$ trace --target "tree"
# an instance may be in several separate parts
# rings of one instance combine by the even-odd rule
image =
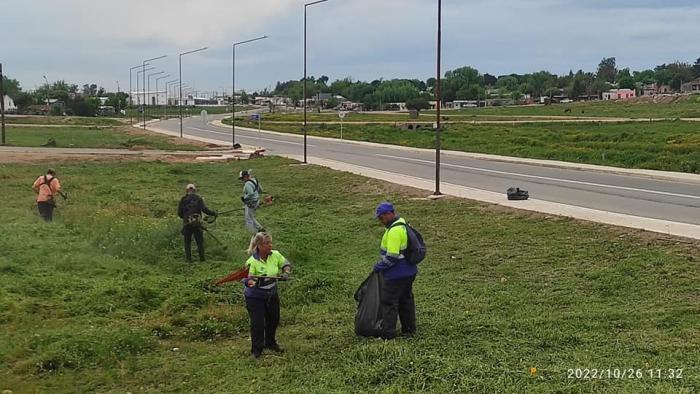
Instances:
[[[243,90],[240,95],[240,99],[239,99],[241,104],[249,104],[250,100],[248,94]]]
[[[618,79],[618,87],[622,89],[635,89],[636,86],[635,81],[633,77],[629,75],[627,75],[619,78]]]
[[[614,82],[617,75],[616,61],[616,57],[611,57],[607,58],[603,58],[598,66],[597,74],[597,78],[610,83]]]
[[[495,86],[498,80],[496,77],[490,74],[486,73],[485,75],[484,73],[484,84],[487,86]]]
[[[31,94],[24,92],[19,92],[13,99],[16,106],[18,107],[19,111],[23,111],[24,110],[35,103],[33,96]]]
[[[695,73],[695,77],[700,77],[700,58],[698,58],[694,64],[693,67]]]
[[[406,101],[406,108],[410,110],[414,110],[419,111],[430,108],[430,105],[427,99],[421,97],[417,97]]]
[[[21,91],[20,83],[17,80],[8,78],[3,75],[2,87],[3,92],[15,100],[18,95]]]
[[[339,104],[339,100],[335,97],[331,97],[331,98],[327,100],[326,105],[327,108],[334,108],[338,106]]]
[[[431,77],[426,80],[426,84],[427,88],[431,89],[431,90],[435,88],[437,81],[437,79],[433,77]]]
[[[98,86],[95,84],[84,84],[82,90],[82,94],[85,96],[96,96],[98,91]]]

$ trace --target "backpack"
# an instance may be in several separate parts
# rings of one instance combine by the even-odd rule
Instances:
[[[417,230],[407,223],[396,223],[390,227],[392,228],[400,225],[405,227],[407,232],[408,244],[407,248],[404,253],[406,260],[413,265],[417,265],[425,259],[426,255],[426,246],[422,236]]]
[[[246,182],[251,182],[254,186],[254,191],[260,193],[261,191],[259,184],[260,183],[256,180],[258,179],[250,179]]]
[[[507,196],[508,200],[526,200],[530,197],[528,191],[518,188],[517,188],[512,187],[507,189]]]
[[[48,179],[47,175],[44,175],[44,183],[40,186],[46,185],[48,189],[50,194],[47,197],[47,203],[48,203],[54,207],[56,207],[57,206],[55,197],[53,189],[51,188],[51,184],[55,178],[53,175],[51,179]]]
[[[199,199],[192,196],[196,195],[191,195],[186,197],[184,209],[185,216],[184,214],[185,223],[190,226],[197,227],[202,225],[202,217],[200,208]]]

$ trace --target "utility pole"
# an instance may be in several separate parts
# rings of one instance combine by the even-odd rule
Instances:
[[[3,80],[4,81],[2,70],[2,63],[0,63],[0,111],[1,145],[5,145],[6,143],[5,115],[5,108],[4,101],[5,103],[4,94],[5,96]]]
[[[303,47],[304,67],[303,101],[304,121],[303,132],[304,130],[304,157],[303,163],[306,164],[307,162],[307,94],[307,28],[307,7],[326,2],[327,0],[318,0],[305,4],[304,5],[304,43]]]
[[[441,4],[442,0],[438,0],[438,14],[437,37],[437,67],[436,90],[436,115],[436,169],[436,182],[434,195],[438,196],[442,194],[440,191],[440,172],[441,138],[441,121],[440,117],[441,103],[441,24],[442,20],[441,15]]]

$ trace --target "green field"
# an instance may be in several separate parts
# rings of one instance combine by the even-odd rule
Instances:
[[[55,140],[57,148],[111,148],[118,149],[143,148],[161,150],[194,150],[202,149],[192,145],[172,143],[169,137],[153,134],[137,133],[126,128],[118,128],[55,127],[8,127],[6,133],[6,146],[39,147],[47,143],[51,137]]]
[[[12,116],[5,119],[7,124],[29,124],[44,125],[42,124],[57,125],[96,126],[116,126],[124,124],[120,119],[113,118],[91,117],[85,117],[39,116]]]
[[[478,125],[464,124],[447,124],[442,135],[443,149],[469,152],[612,166],[696,173],[700,173],[700,122],[668,121],[653,122],[600,123],[569,123],[491,124]],[[345,124],[343,138],[364,141],[433,149],[435,142],[434,132],[430,131],[414,131],[381,124]],[[309,124],[308,134],[340,139],[340,124]],[[262,129],[299,134],[303,133],[302,126],[267,122],[263,116]],[[258,128],[257,122],[242,120],[236,125]]]
[[[676,102],[668,103],[633,103],[622,101],[605,101],[583,102],[564,104],[525,106],[492,107],[467,109],[456,111],[444,111],[444,115],[487,115],[530,116],[575,116],[598,117],[643,118],[700,118],[700,95],[693,95],[686,99],[680,99]],[[571,112],[564,112],[569,108]]]
[[[662,240],[597,225],[489,207],[485,204],[455,199],[432,201],[411,198],[425,195],[361,177],[268,157],[241,165],[145,163],[62,164],[57,170],[70,199],[60,203],[54,224],[46,225],[37,219],[29,184],[47,165],[3,165],[0,169],[5,198],[0,225],[0,388],[23,392],[392,392],[692,392],[700,386],[699,308],[700,250],[697,244]],[[237,171],[251,166],[268,191],[276,195],[275,204],[259,211],[259,220],[273,233],[275,246],[295,264],[295,280],[281,284],[282,320],[278,338],[288,352],[254,361],[249,358],[248,322],[239,285],[211,290],[205,284],[243,265],[247,240],[242,215],[220,218],[213,231],[228,248],[224,249],[207,236],[208,263],[184,264],[176,208],[184,184],[195,181],[209,206],[221,210],[239,207]],[[354,290],[376,262],[381,228],[371,216],[376,202],[393,199],[401,213],[423,232],[430,251],[415,285],[418,314],[418,336],[389,342],[356,338],[353,333]],[[568,368],[631,368],[644,370],[643,379],[569,380]],[[683,370],[682,379],[667,379],[670,368]],[[663,379],[648,377],[649,369],[663,369]]]

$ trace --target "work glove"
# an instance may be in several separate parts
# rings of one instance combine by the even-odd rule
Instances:
[[[280,276],[280,280],[285,281],[289,280],[290,274],[289,272],[283,272]]]
[[[241,196],[240,198],[243,203],[245,204],[245,198]]]
[[[255,287],[257,283],[258,282],[254,279],[248,279],[246,282],[246,286],[250,288]]]

